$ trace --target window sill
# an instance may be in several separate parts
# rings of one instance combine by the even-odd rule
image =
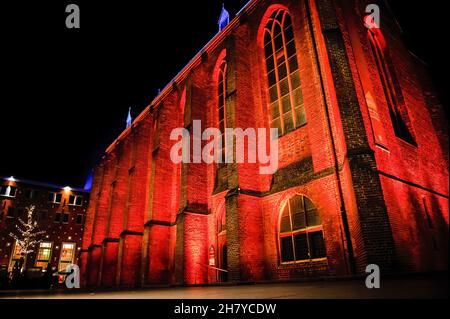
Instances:
[[[278,139],[280,139],[291,134],[304,127],[307,125],[307,122],[294,129],[288,132],[286,132],[282,134],[278,135]]]
[[[322,257],[324,258],[318,258],[303,260],[294,261],[290,262],[281,262],[279,266],[286,266],[300,264],[305,264],[314,262],[318,262],[327,261],[327,257]]]
[[[407,145],[409,147],[413,147],[411,148],[417,149],[418,147],[417,143],[414,141],[410,141],[403,139],[403,138],[396,135],[395,134],[396,139],[402,144]]]
[[[384,144],[376,143],[375,141],[375,146],[385,152],[391,153],[390,152],[387,146],[383,145]]]

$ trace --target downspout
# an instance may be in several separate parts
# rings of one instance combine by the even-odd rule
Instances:
[[[310,4],[309,0],[305,0],[305,4],[309,27],[311,31],[311,35],[315,58],[319,73],[321,89],[326,114],[327,124],[331,140],[334,167],[338,188],[338,195],[340,203],[340,210],[347,247],[346,246],[348,260],[347,265],[347,270],[350,275],[354,275],[356,272],[356,267],[354,253],[350,233],[350,229],[344,200],[343,189],[339,171],[339,165],[335,142],[328,107],[328,102],[326,98],[325,83],[324,85],[323,75],[318,52],[317,41],[315,35]]]

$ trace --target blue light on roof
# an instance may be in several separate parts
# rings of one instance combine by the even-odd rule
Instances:
[[[222,9],[218,23],[219,27],[219,32],[222,30],[228,25],[230,21],[230,17],[229,13],[225,8],[223,3]]]
[[[129,109],[127,118],[126,123],[126,127],[129,127],[132,123],[131,110],[131,106]]]
[[[92,187],[93,177],[93,173],[92,171],[90,172],[85,184],[84,189],[86,191],[90,191]]]

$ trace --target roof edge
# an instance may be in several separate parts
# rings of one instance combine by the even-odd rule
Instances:
[[[250,13],[261,0],[250,0],[236,15],[224,29],[219,32],[199,51],[177,75],[162,89],[159,95],[155,97],[152,101],[136,118],[129,127],[126,128],[107,148],[105,152],[107,154],[113,151],[118,142],[124,139],[138,123],[142,121],[145,116],[149,113],[151,106],[158,107],[163,100],[173,91],[173,84],[181,82],[186,79],[191,70],[198,66],[201,62],[201,58],[204,53],[209,53],[216,49],[226,36],[228,36],[235,27],[239,26],[239,18],[244,14]]]

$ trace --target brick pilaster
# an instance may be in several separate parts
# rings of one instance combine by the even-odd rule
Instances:
[[[334,1],[322,0],[316,0],[316,6],[323,39],[328,57],[328,61],[332,76],[347,149],[347,154],[358,212],[360,240],[364,248],[363,252],[357,256],[356,263],[358,272],[363,272],[367,264],[374,263],[379,265],[384,272],[392,270],[394,254],[394,243],[390,224],[379,177],[376,171],[376,165],[374,153],[369,144],[362,116],[344,40],[338,21]]]

